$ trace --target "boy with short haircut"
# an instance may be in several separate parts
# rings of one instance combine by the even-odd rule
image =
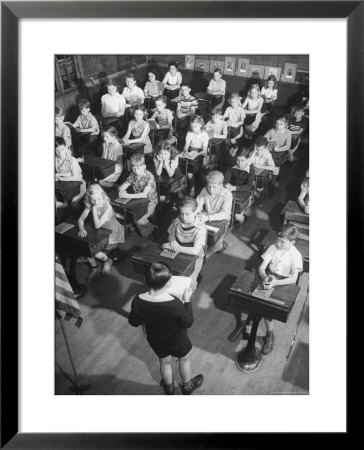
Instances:
[[[239,192],[252,192],[255,174],[253,167],[249,165],[248,158],[241,150],[237,155],[236,159],[236,163],[232,168],[227,170],[224,175],[224,186],[233,193],[233,198],[236,198],[234,210],[235,212],[235,219],[242,224],[244,221],[244,214],[246,210],[250,205],[252,201],[249,201],[244,209],[242,204],[239,200]],[[243,204],[246,204],[245,200]]]
[[[187,83],[182,83],[180,93],[181,91],[181,95],[171,101],[173,102],[177,102],[177,111],[176,113],[178,118],[181,118],[193,115],[198,105],[197,99],[190,94],[191,89]]]
[[[222,78],[222,72],[220,68],[216,68],[213,73],[213,78],[211,79],[207,89],[207,93],[209,94],[209,99],[211,100],[211,104],[212,108],[211,112],[214,113],[218,111],[222,112],[223,104],[224,106],[226,87],[226,82]]]
[[[91,114],[90,109],[90,102],[84,99],[79,101],[78,106],[79,106],[80,114],[77,118],[73,125],[76,133],[75,137],[76,142],[74,142],[76,149],[74,149],[77,156],[83,156],[86,145],[87,145],[95,140],[100,131],[98,123],[95,117]]]
[[[291,133],[291,147],[288,151],[288,161],[293,162],[297,159],[294,155],[295,152],[298,148],[301,141],[301,135],[306,131],[307,127],[307,120],[304,116],[305,114],[304,105],[299,103],[294,109],[293,117],[290,119],[288,128]]]
[[[64,118],[65,118],[62,107],[56,106],[55,109],[55,133],[56,137],[60,137],[64,139],[68,148],[71,148],[72,144],[72,141],[71,132],[68,126],[64,123]]]
[[[275,244],[270,245],[266,251],[262,255],[263,261],[259,267],[258,271],[259,275],[263,282],[264,289],[269,289],[281,285],[296,284],[299,272],[303,271],[303,265],[302,256],[294,245],[295,241],[298,236],[298,231],[295,225],[285,224],[277,234],[277,239]],[[273,350],[274,339],[273,330],[273,319],[264,318],[267,330],[262,351],[262,354],[267,355]],[[240,321],[238,320],[235,330],[229,336],[228,338],[232,343],[244,330],[248,314],[241,312]],[[266,277],[270,277],[270,281]]]
[[[163,95],[160,95],[155,98],[155,106],[156,110],[151,117],[150,120],[156,120],[156,129],[164,129],[169,130],[169,135],[164,139],[168,139],[168,143],[174,143],[176,140],[172,133],[174,132],[173,125],[173,115],[172,111],[166,108],[167,102],[167,97]]]
[[[203,188],[197,198],[197,202],[198,206],[197,211],[199,217],[203,222],[220,221],[224,221],[225,229],[222,236],[212,248],[212,252],[217,253],[222,253],[227,248],[227,244],[224,240],[231,216],[232,204],[233,199],[232,194],[228,189],[223,186],[224,177],[222,173],[217,171],[211,171],[207,176],[207,187]]]
[[[155,228],[155,226],[150,223],[148,219],[154,212],[158,201],[156,184],[155,179],[152,173],[146,170],[145,159],[143,154],[133,154],[130,159],[131,169],[132,171],[126,180],[119,188],[119,198],[128,198],[133,199],[144,198],[148,199],[148,209],[146,214],[137,221],[137,226],[142,236],[147,237],[151,235]],[[129,194],[127,190],[129,186],[132,186],[133,193]]]
[[[168,242],[162,246],[175,252],[193,255],[200,257],[196,260],[194,272],[191,276],[192,282],[192,287],[196,288],[197,279],[202,267],[204,258],[206,242],[207,230],[204,222],[199,219],[197,215],[197,201],[192,197],[185,197],[178,202],[179,216],[173,221],[168,230],[169,233]]]
[[[255,168],[260,169],[267,170],[271,172],[269,187],[269,194],[272,195],[274,194],[274,185],[276,181],[277,175],[277,169],[274,162],[272,155],[268,149],[268,138],[261,136],[257,136],[255,143],[254,148],[250,154],[248,159],[248,163]],[[263,190],[264,186],[260,185],[257,185],[258,192],[259,191]]]
[[[212,119],[208,121],[206,125],[206,131],[209,135],[209,139],[227,139],[228,129],[226,121],[223,120],[221,110],[216,110],[218,111],[213,112],[211,118]]]

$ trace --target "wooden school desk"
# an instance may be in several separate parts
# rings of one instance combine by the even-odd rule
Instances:
[[[107,193],[114,211],[124,215],[125,219],[125,223],[129,223],[133,222],[135,223],[142,217],[147,213],[149,200],[145,198],[137,199],[132,199],[128,201],[125,205],[118,203],[114,200],[119,199],[117,190],[113,188],[113,190]]]
[[[207,228],[208,233],[207,238],[207,247],[210,247],[216,244],[222,237],[227,231],[230,223],[228,220],[218,220],[220,221],[216,221],[206,222],[205,224]]]
[[[56,231],[55,238],[55,244],[57,253],[64,258],[71,257],[69,272],[69,281],[77,298],[81,297],[85,291],[85,287],[79,284],[76,277],[76,267],[78,256],[93,257],[108,244],[111,231],[104,228],[95,229],[93,226],[87,223],[84,226],[87,232],[87,237],[78,237],[79,228],[76,221],[69,221],[68,223],[75,225],[70,229],[62,233]]]
[[[292,285],[276,286],[273,291],[269,299],[263,299],[253,296],[252,293],[257,285],[261,282],[260,278],[257,273],[249,272],[244,270],[230,289],[229,292],[229,300],[231,304],[240,308],[245,312],[249,312],[253,319],[253,323],[248,342],[246,347],[238,353],[236,360],[236,365],[239,370],[245,373],[251,373],[257,371],[262,362],[261,351],[256,349],[256,335],[259,323],[262,317],[268,317],[286,323],[300,289],[298,285]]]
[[[167,258],[160,255],[163,249],[161,245],[157,243],[151,242],[149,245],[131,257],[132,264],[135,272],[138,273],[144,274],[147,268],[154,262],[159,262],[167,264],[170,268],[173,275],[180,276],[191,276],[195,267],[195,262],[198,256],[180,253],[173,259]]]
[[[303,270],[308,272],[309,260],[309,241],[307,237],[298,237],[296,240],[294,245],[301,254],[303,258]],[[264,251],[271,245],[275,243],[277,238],[277,231],[269,231],[263,240],[260,245]]]
[[[82,170],[82,174],[85,181],[92,183],[97,180],[101,180],[105,178],[114,173],[115,169],[115,161],[95,156],[85,155],[84,157],[84,161],[79,163]]]
[[[299,237],[309,236],[309,215],[305,213],[295,200],[289,200],[281,212],[281,223],[284,224],[289,223],[296,226],[302,236]]]

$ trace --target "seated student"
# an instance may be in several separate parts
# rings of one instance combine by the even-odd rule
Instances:
[[[160,200],[164,202],[166,195],[171,193],[168,187],[173,181],[178,180],[182,178],[182,174],[178,164],[179,164],[178,157],[178,150],[173,146],[166,141],[163,141],[157,145],[153,158],[156,174],[156,180],[160,187]]]
[[[211,107],[212,105],[211,113],[213,114],[219,110],[222,114],[222,109],[225,101],[226,83],[222,78],[222,72],[220,68],[216,68],[213,73],[213,77],[210,82],[207,88],[207,92],[211,101]]]
[[[307,127],[307,121],[305,117],[304,105],[300,104],[295,107],[294,117],[289,120],[288,128],[291,134],[291,147],[288,151],[287,157],[289,162],[293,162],[298,159],[294,155],[294,154],[298,148],[301,141],[301,135],[306,131]]]
[[[300,194],[298,198],[298,203],[306,214],[309,214],[309,170],[306,170],[306,175],[301,184],[300,189]]]
[[[239,93],[235,92],[230,95],[229,102],[230,100],[230,105],[225,111],[222,119],[227,120],[227,126],[236,128],[243,125],[246,115],[244,110],[241,105],[241,98]]]
[[[258,271],[261,279],[264,280],[264,288],[269,289],[279,285],[295,284],[297,280],[299,272],[301,272],[303,268],[302,256],[294,245],[299,232],[296,227],[286,223],[278,233],[276,243],[271,245],[262,255],[263,262],[261,264]],[[266,326],[267,332],[262,352],[265,356],[272,351],[274,342],[273,327],[273,320],[268,318],[264,318]],[[247,319],[247,314],[243,312],[237,316],[237,326],[229,336],[228,339],[232,342],[236,340],[240,333],[243,333]],[[272,279],[271,283],[267,283],[266,277],[271,275]]]
[[[228,147],[223,151],[220,159],[218,163],[218,170],[224,173],[226,172],[226,170],[230,169],[235,165],[236,161],[236,157],[239,150],[237,142],[233,145],[228,145]]]
[[[263,99],[263,105],[261,110],[262,116],[269,114],[273,112],[273,103],[277,100],[278,94],[277,83],[275,75],[271,75],[267,78],[265,86],[264,85],[262,89],[260,94]]]
[[[277,168],[276,175],[279,175],[280,167],[284,162],[288,151],[291,147],[291,133],[288,128],[288,118],[284,115],[280,115],[276,120],[275,128],[270,129],[265,135],[266,138],[273,143],[274,147],[272,151],[272,155],[275,165]]]
[[[192,326],[194,319],[190,298],[192,293],[190,289],[185,290],[182,301],[166,292],[169,287],[172,274],[167,265],[154,262],[145,273],[145,281],[149,291],[133,298],[128,323],[135,328],[144,324],[148,343],[159,358],[160,370],[162,379],[160,384],[166,395],[175,395],[175,384],[173,376],[171,356],[179,359],[179,371],[182,382],[181,390],[183,395],[190,395],[203,383],[203,375],[199,374],[191,379],[191,374],[189,354],[192,348],[192,344],[187,334],[187,329]]]
[[[82,181],[82,171],[76,158],[72,156],[71,151],[67,146],[64,138],[60,137],[55,137],[55,174],[56,208],[67,208],[74,197],[80,193],[80,188]]]
[[[97,121],[95,117],[91,114],[90,109],[90,102],[87,100],[80,100],[78,104],[80,110],[80,114],[76,120],[73,124],[76,134],[74,137],[74,151],[75,155],[80,156],[84,156],[85,147],[96,139],[96,137],[100,132],[99,126]]]
[[[244,153],[240,151],[236,157],[236,164],[232,168],[227,170],[224,175],[224,184],[227,189],[233,194],[233,198],[239,198],[237,194],[239,192],[251,192],[253,185],[255,176],[254,169],[249,163],[248,157]],[[243,223],[245,210],[242,211],[241,204],[238,202],[236,202],[235,207],[235,218],[238,222]]]
[[[151,235],[155,228],[155,226],[150,223],[148,219],[154,212],[158,202],[155,178],[154,178],[153,174],[146,170],[145,160],[144,155],[138,154],[133,154],[130,159],[131,168],[132,172],[125,181],[119,188],[119,198],[128,198],[133,199],[144,198],[148,199],[148,209],[146,214],[137,221],[137,226],[142,236],[146,237]],[[132,185],[133,193],[128,193],[127,188]]]
[[[64,138],[67,147],[70,148],[72,147],[72,141],[70,128],[64,123],[64,118],[65,118],[62,107],[56,106],[55,109],[55,136]]]
[[[125,242],[125,236],[124,227],[120,224],[110,203],[110,201],[104,190],[97,184],[92,184],[87,188],[85,200],[85,208],[78,220],[79,233],[77,234],[81,237],[87,237],[87,232],[84,226],[84,222],[91,211],[92,214],[94,226],[97,230],[102,227],[111,231],[107,245],[92,258],[87,258],[90,265],[90,271],[85,281],[90,281],[98,271],[98,266],[96,260],[100,260],[103,264],[102,273],[109,272],[112,264],[112,259],[108,257],[110,253],[117,248],[119,244]]]
[[[126,101],[127,114],[127,118],[130,119],[132,118],[133,112],[132,108],[139,105],[142,105],[144,101],[144,93],[142,89],[137,86],[137,82],[134,73],[127,73],[125,81],[126,85],[123,90],[122,94]]]
[[[224,239],[229,223],[231,215],[233,197],[230,191],[223,186],[224,177],[222,173],[217,171],[210,171],[207,176],[207,187],[203,188],[199,195],[197,197],[197,202],[198,206],[197,210],[198,216],[203,222],[220,221],[224,221],[225,226],[225,230],[222,237],[219,240],[212,248],[212,252],[217,253],[222,253],[227,248],[227,244]]]
[[[263,99],[260,94],[260,89],[258,84],[252,84],[248,92],[248,94],[242,106],[245,111],[246,117],[244,125],[245,135],[249,140],[252,136],[252,135],[258,128],[260,124],[262,116],[261,111],[263,104]]]
[[[198,276],[203,266],[205,251],[207,232],[205,224],[197,216],[197,200],[191,197],[185,197],[178,202],[179,215],[172,223],[168,229],[169,234],[168,243],[164,244],[163,248],[171,249],[174,252],[200,256],[195,263],[195,268],[193,273],[191,276],[191,285],[194,290],[196,288]]]
[[[256,169],[260,169],[267,170],[271,172],[269,187],[269,194],[272,195],[274,194],[276,178],[277,178],[277,169],[273,160],[273,158],[267,147],[268,147],[268,139],[262,136],[258,136],[255,141],[255,144],[253,149],[249,156],[248,163]],[[256,187],[259,193],[265,187],[259,184]]]
[[[102,133],[103,141],[103,147],[102,158],[111,160],[115,162],[115,172],[102,180],[100,180],[100,184],[105,187],[111,187],[117,180],[122,172],[123,168],[123,150],[122,146],[119,141],[118,137],[118,133],[115,127],[111,126],[105,128]]]
[[[168,99],[173,99],[179,95],[179,90],[181,86],[182,82],[182,74],[178,70],[178,63],[174,61],[168,63],[169,70],[166,74],[162,81],[164,85],[164,92]]]
[[[219,139],[226,140],[228,133],[227,123],[222,118],[222,114],[221,109],[217,109],[212,113],[211,120],[208,121],[206,125],[206,131],[209,137],[209,142],[211,149],[211,157],[214,161],[214,163],[220,159],[222,153],[226,146],[226,142],[218,148],[216,146],[218,145]]]
[[[180,93],[181,91],[181,95],[173,99],[172,102],[177,102],[177,107],[176,114],[178,118],[181,118],[193,115],[198,105],[197,99],[190,94],[191,89],[187,83],[182,83]]]
[[[156,129],[164,129],[169,130],[168,138],[172,144],[174,142],[177,140],[173,137],[174,130],[173,129],[173,112],[166,108],[167,102],[167,97],[163,95],[160,95],[155,98],[155,104],[156,110],[151,117],[150,120],[156,120]]]
[[[128,160],[132,154],[140,153],[141,154],[148,154],[152,152],[152,145],[149,136],[150,128],[148,122],[144,120],[145,112],[145,108],[142,104],[133,108],[134,116],[134,120],[131,120],[128,125],[128,129],[126,134],[122,140],[122,144],[128,146],[128,149],[126,153]]]
[[[101,114],[103,118],[102,122],[103,126],[110,125],[112,124],[120,130],[122,129],[122,118],[124,117],[126,106],[126,102],[125,97],[118,92],[118,88],[117,84],[115,80],[110,79],[106,83],[106,88],[108,92],[101,97]]]
[[[208,144],[209,140],[208,135],[205,130],[205,125],[202,117],[198,116],[193,116],[190,123],[190,131],[188,131],[186,136],[185,145],[181,156],[187,156],[191,159],[195,159],[196,157],[201,155],[206,156],[208,151]],[[189,195],[194,197],[195,191],[195,179],[193,169],[189,168],[187,173],[189,185]]]
[[[149,70],[148,73],[148,80],[146,83],[144,90],[144,94],[146,98],[155,98],[163,94],[164,86],[157,78],[158,78],[157,73],[153,70]]]

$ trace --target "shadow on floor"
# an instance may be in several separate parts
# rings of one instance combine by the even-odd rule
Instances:
[[[304,389],[308,392],[309,388],[309,344],[299,341],[294,350],[283,372],[282,376],[282,380],[291,384],[294,386]]]

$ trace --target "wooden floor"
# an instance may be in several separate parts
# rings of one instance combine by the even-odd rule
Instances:
[[[235,365],[236,354],[247,342],[242,340],[232,344],[226,338],[234,326],[234,311],[228,304],[228,290],[243,269],[252,270],[259,262],[257,245],[268,231],[278,227],[280,211],[289,199],[295,199],[306,167],[302,162],[299,166],[284,167],[281,171],[280,188],[273,199],[267,199],[251,208],[247,223],[229,233],[226,239],[229,245],[227,250],[222,254],[210,256],[202,270],[202,278],[192,300],[196,321],[188,333],[194,345],[191,355],[192,374],[203,373],[206,381],[193,395],[278,394],[309,394],[309,366],[308,313],[309,307],[308,284],[308,273],[302,273],[299,283],[301,290],[286,324],[275,321],[275,345],[272,354],[263,357],[262,367],[255,373],[248,375],[238,371]],[[129,326],[127,320],[131,300],[135,294],[145,291],[141,276],[133,272],[129,256],[130,252],[147,244],[145,240],[135,236],[125,244],[125,256],[113,266],[109,275],[97,276],[88,286],[87,293],[79,301],[84,321],[79,329],[71,322],[64,322],[80,384],[91,384],[88,395],[162,395],[158,359],[149,347],[142,329]],[[60,324],[56,321],[56,366],[55,393],[63,395],[72,395],[73,376]],[[78,265],[78,276],[81,281],[88,271],[86,263],[81,261]],[[260,345],[266,330],[263,320],[259,327],[257,340]],[[175,378],[179,381],[178,364],[174,362],[173,367]],[[175,393],[181,394],[179,387]]]

